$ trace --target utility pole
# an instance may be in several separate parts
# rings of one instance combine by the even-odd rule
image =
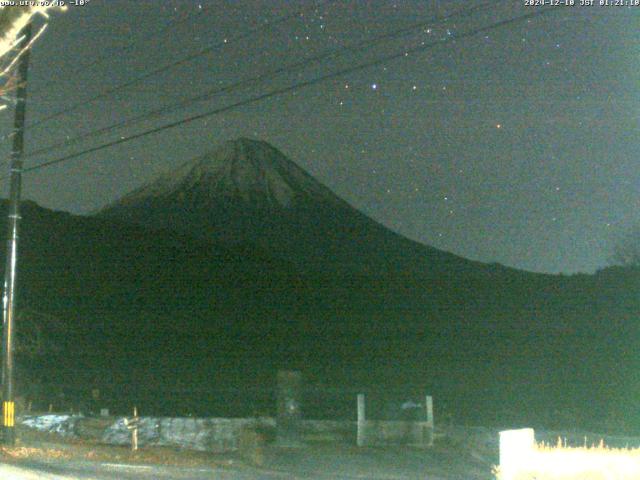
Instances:
[[[19,60],[17,76],[17,86],[16,101],[10,169],[10,189],[7,238],[7,250],[3,299],[2,392],[2,443],[6,445],[13,445],[15,441],[14,368],[14,331],[16,287],[20,210],[21,184],[22,177],[24,144],[24,133],[27,91],[27,76],[30,50],[26,49]],[[31,40],[32,29],[30,22],[22,31],[21,48],[26,48]]]

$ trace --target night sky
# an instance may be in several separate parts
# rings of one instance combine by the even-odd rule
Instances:
[[[541,9],[525,6],[525,1],[265,1],[89,0],[88,5],[53,14],[48,30],[31,53],[28,122],[34,122],[160,67],[216,45],[208,53],[28,130],[27,151],[32,151],[234,82],[409,26],[425,23],[406,35],[381,40],[360,51],[347,50],[300,70],[280,75],[70,147],[26,160],[27,167],[134,133],[396,53],[400,58],[271,98],[26,174],[24,194],[45,207],[77,213],[90,213],[163,172],[230,139],[244,136],[268,141],[358,209],[404,236],[470,258],[539,272],[592,272],[606,265],[617,240],[640,221],[638,154],[640,150],[640,7],[552,7],[550,13],[464,38],[467,32]],[[11,108],[0,113],[0,134],[10,133]],[[427,20],[460,11],[445,23]],[[7,157],[8,143],[4,141],[2,153]]]

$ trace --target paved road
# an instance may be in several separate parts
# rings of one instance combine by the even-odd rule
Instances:
[[[192,468],[81,461],[72,461],[61,459],[53,459],[45,461],[23,460],[11,465],[0,465],[0,479],[5,480],[132,480],[136,479],[179,480],[296,480],[300,479],[319,480],[402,480],[409,479],[432,480],[489,480],[494,478],[490,472],[490,465],[457,452],[442,450],[414,450],[398,448],[373,449],[358,449],[332,446],[295,449],[272,449],[266,454],[263,468],[255,468],[237,463],[217,468]]]
[[[140,479],[177,480],[256,480],[260,479],[269,480],[291,480],[299,478],[285,473],[264,471],[245,468],[222,468],[218,469],[165,467],[108,463],[70,462],[20,462],[20,465],[12,465],[0,464],[0,478],[4,480],[136,480]]]
[[[391,448],[370,448],[358,449],[352,448],[319,447],[311,449],[281,451],[276,455],[269,455],[265,464],[270,469],[280,471],[293,472],[297,478],[307,478],[317,480],[330,480],[334,479],[349,480],[407,480],[493,480],[491,473],[491,465],[460,453],[441,450],[415,450],[401,447]]]

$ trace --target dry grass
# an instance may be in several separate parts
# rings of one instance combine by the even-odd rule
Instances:
[[[533,451],[521,463],[517,472],[500,472],[499,468],[494,468],[494,473],[499,480],[640,480],[640,448],[608,448],[602,440],[599,445],[576,447],[568,447],[558,438],[558,444],[554,447],[544,443],[537,444]]]

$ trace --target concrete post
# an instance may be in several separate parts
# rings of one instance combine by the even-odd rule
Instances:
[[[278,441],[281,445],[294,446],[302,444],[300,428],[302,414],[301,410],[302,390],[302,373],[298,371],[278,371],[277,378],[277,437]]]
[[[434,426],[433,405],[433,401],[432,396],[428,395],[425,398],[426,420],[429,425],[430,425],[432,429]]]
[[[427,428],[428,432],[427,431],[428,438],[426,442],[427,446],[433,446],[434,430],[433,400],[432,396],[428,395],[425,398],[426,420],[427,424]]]
[[[535,439],[534,430],[530,428],[502,431],[499,433],[500,439],[500,450],[499,454],[500,466],[500,478],[506,480],[510,480],[515,477],[519,469],[527,467],[531,463],[535,445]]]
[[[364,446],[365,442],[366,413],[365,408],[365,394],[358,394],[357,397],[357,446],[360,447]]]

